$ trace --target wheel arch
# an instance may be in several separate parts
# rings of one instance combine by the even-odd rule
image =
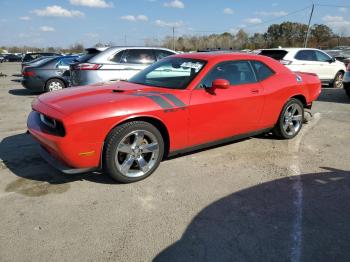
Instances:
[[[64,88],[67,88],[68,84],[67,80],[66,80],[63,78],[58,76],[54,76],[49,78],[45,81],[45,88],[47,84],[50,80],[52,80],[56,79],[61,81],[63,82],[65,86]]]
[[[163,159],[165,159],[168,155],[170,147],[170,139],[169,132],[166,126],[160,119],[150,116],[136,116],[131,118],[125,119],[119,122],[110,129],[106,136],[104,140],[105,141],[112,130],[117,127],[121,125],[129,122],[138,121],[142,121],[147,122],[151,124],[157,128],[161,134],[163,138],[164,144],[164,154]],[[101,152],[103,155],[104,149],[104,142],[102,146]],[[101,165],[102,167],[102,163],[101,161]]]
[[[344,76],[345,72],[342,68],[341,71],[340,69],[337,73],[341,72],[341,74],[342,72]]]
[[[295,95],[289,98],[291,99],[293,98],[298,100],[302,103],[304,108],[308,107],[307,106],[307,101],[304,95],[300,94],[296,94],[298,95]]]

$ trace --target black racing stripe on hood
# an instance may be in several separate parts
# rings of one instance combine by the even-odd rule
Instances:
[[[139,96],[146,97],[152,100],[156,103],[163,109],[172,109],[173,107],[172,105],[163,98],[162,97],[148,94],[134,94],[135,96]]]
[[[185,107],[186,105],[186,104],[174,95],[172,94],[157,92],[147,92],[150,94],[157,94],[166,98],[174,104],[175,106],[180,107]]]

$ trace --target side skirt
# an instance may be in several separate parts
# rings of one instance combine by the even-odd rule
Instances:
[[[215,141],[186,148],[174,151],[169,152],[168,157],[173,157],[177,155],[185,154],[191,152],[200,150],[204,149],[208,149],[216,146],[225,144],[246,138],[254,136],[271,131],[272,127],[270,128],[262,129],[260,130],[244,134],[238,135]]]

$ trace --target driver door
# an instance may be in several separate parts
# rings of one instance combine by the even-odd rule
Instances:
[[[202,80],[199,86],[192,91],[190,102],[189,113],[190,120],[189,127],[189,146],[193,146],[210,142],[230,137],[255,131],[259,126],[263,104],[263,88],[257,80],[249,61],[228,61],[215,65]],[[216,79],[227,79],[230,83],[229,89],[210,89],[212,82]]]

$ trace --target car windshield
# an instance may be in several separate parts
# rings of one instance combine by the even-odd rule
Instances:
[[[206,62],[202,60],[186,58],[175,58],[166,58],[148,67],[137,74],[128,80],[128,82],[150,86],[173,89],[185,89],[188,85],[196,76],[201,71],[204,66]]]

